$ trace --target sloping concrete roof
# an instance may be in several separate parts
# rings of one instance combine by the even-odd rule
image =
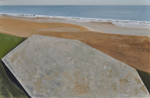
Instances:
[[[68,98],[72,97],[79,98],[133,98],[131,97],[140,98],[148,98],[149,94],[147,90],[135,69],[97,50],[83,43],[76,40],[63,39],[59,38],[36,35],[34,35],[29,38],[15,49],[5,56],[2,60],[18,80],[27,92],[31,97],[41,97],[48,98],[52,97],[63,98]]]

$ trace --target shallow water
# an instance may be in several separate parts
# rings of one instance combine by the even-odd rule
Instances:
[[[55,17],[68,19],[81,21],[82,22],[87,22],[91,21],[96,22],[111,22],[116,25],[119,26],[129,27],[148,28],[150,27],[150,6],[135,6],[127,5],[129,6],[124,5],[120,6],[112,5],[98,5],[94,6],[90,5],[76,5],[70,6],[62,5],[56,6],[52,5],[54,6],[0,6],[0,13],[3,14],[5,13],[6,14],[18,16],[33,17]]]
[[[31,14],[40,15],[57,16],[75,17],[96,18],[107,19],[111,19],[126,20],[144,21],[150,21],[150,6],[118,6],[108,5],[110,6],[99,5],[95,6],[87,5],[82,6],[80,5],[68,6],[60,5],[58,6],[1,6],[0,9],[0,13],[8,13],[25,14]]]

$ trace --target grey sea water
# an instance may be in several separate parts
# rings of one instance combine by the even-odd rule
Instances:
[[[150,5],[52,5],[50,6],[0,6],[0,15],[9,15],[27,17],[51,17],[67,19],[76,20],[83,22],[112,22],[114,25],[126,27],[146,28],[150,28]]]
[[[59,5],[55,6],[0,6],[0,13],[24,14],[40,15],[55,16],[75,17],[93,18],[108,19],[126,20],[143,21],[150,21],[150,6],[141,6],[123,5],[125,6],[119,5],[82,5],[84,6],[80,5]]]

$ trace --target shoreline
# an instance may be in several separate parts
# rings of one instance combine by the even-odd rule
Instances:
[[[140,28],[140,24],[139,27],[132,27],[130,23],[128,27],[120,26],[122,25],[118,26],[117,23],[113,23],[111,19],[106,22],[107,21],[95,22],[94,21],[88,22],[84,22],[76,20],[71,20],[66,18],[62,18],[58,16],[59,17],[31,17],[15,16],[3,15],[1,16],[0,17],[1,18],[9,18],[18,20],[34,22],[45,23],[53,23],[51,22],[58,23],[65,23],[77,25],[84,27],[90,30],[91,31],[104,33],[111,34],[127,35],[144,36],[150,36],[150,22],[147,22],[149,26],[149,28]],[[137,21],[130,21],[133,22],[139,22],[143,24],[143,22]],[[119,24],[119,20],[114,20],[117,21]],[[126,22],[123,20],[125,23],[128,23],[128,21]],[[136,24],[131,24],[134,25],[138,25]]]
[[[140,29],[130,28],[118,27],[110,23],[96,23],[76,22],[68,20],[59,19],[35,18],[24,18],[20,17],[20,18],[4,16],[0,16],[0,32],[12,35],[23,37],[29,37],[33,35],[34,34],[48,36],[61,38],[72,39],[78,40],[102,52],[126,64],[139,70],[145,71],[150,73],[150,69],[149,60],[150,59],[149,52],[150,48],[149,47],[149,34],[150,32],[146,29]],[[144,34],[139,34],[137,33],[144,32]],[[99,31],[94,31],[94,30],[98,30]]]
[[[115,22],[129,23],[133,23],[136,24],[134,23],[138,24],[136,23],[141,24],[145,24],[150,25],[150,21],[144,21],[132,20],[128,20],[114,19],[110,19],[96,18],[92,18],[82,17],[78,17],[64,16],[55,16],[43,15],[29,14],[24,14],[10,13],[0,13],[0,16],[16,17],[19,18],[19,17],[26,18],[53,18],[58,19],[71,20],[81,22],[112,22],[110,23]]]

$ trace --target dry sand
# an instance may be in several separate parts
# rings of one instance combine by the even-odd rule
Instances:
[[[47,23],[46,21],[46,17],[45,20],[43,17],[44,22],[41,22],[42,18],[36,18],[32,19],[28,18],[17,18],[13,17],[1,16],[0,19],[0,32],[23,37],[28,37],[34,34],[44,35],[49,36],[62,38],[73,39],[79,40],[84,43],[99,50],[104,53],[118,60],[127,64],[128,65],[140,70],[150,73],[150,64],[149,60],[150,56],[149,51],[150,51],[149,44],[150,44],[149,39],[149,33],[148,29],[138,29],[118,27],[113,25],[109,23],[84,23],[70,22],[62,20],[58,21],[58,19],[47,19]],[[100,31],[99,27],[100,28],[102,29]],[[135,32],[137,31],[138,33]]]

